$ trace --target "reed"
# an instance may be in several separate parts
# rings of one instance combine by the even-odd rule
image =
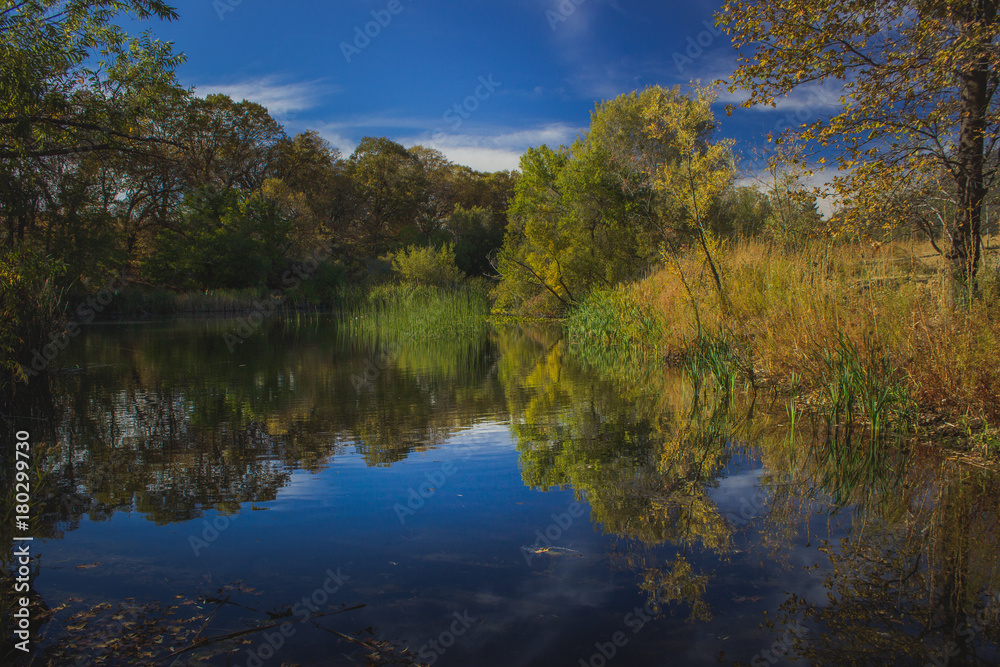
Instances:
[[[376,285],[365,291],[354,289],[349,292],[338,317],[341,329],[359,336],[373,336],[382,340],[439,339],[482,337],[488,332],[487,319],[490,307],[487,291],[477,284],[453,288],[425,286],[402,283]]]
[[[591,358],[617,354],[664,363],[682,358],[687,368],[733,390],[742,378],[755,386],[768,386],[780,391],[794,379],[798,392],[835,424],[870,424],[872,437],[884,438],[889,424],[910,428],[919,420],[979,420],[994,428],[1000,425],[1000,302],[1000,266],[997,252],[986,253],[979,281],[979,295],[971,301],[955,290],[948,263],[935,254],[928,243],[900,241],[878,245],[813,241],[796,249],[757,240],[731,242],[718,250],[716,258],[723,275],[726,299],[720,300],[699,252],[685,252],[638,281],[594,292],[572,311],[566,324],[571,340]],[[995,453],[996,447],[982,446],[983,453]]]

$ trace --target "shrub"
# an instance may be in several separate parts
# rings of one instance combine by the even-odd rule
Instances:
[[[459,283],[463,275],[456,265],[454,248],[449,242],[439,248],[411,246],[394,254],[392,258],[393,271],[406,283],[434,286],[451,286]]]

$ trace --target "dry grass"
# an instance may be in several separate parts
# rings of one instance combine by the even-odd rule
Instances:
[[[1000,425],[1000,276],[997,251],[987,251],[980,275],[980,297],[971,301],[956,291],[946,263],[927,243],[894,241],[880,246],[815,242],[807,247],[791,250],[764,241],[741,241],[718,247],[716,259],[724,274],[726,307],[722,307],[701,255],[695,251],[678,258],[669,258],[665,266],[641,281],[613,289],[614,298],[604,298],[605,309],[621,310],[620,325],[625,332],[634,326],[636,309],[660,320],[663,334],[651,338],[662,353],[688,349],[705,334],[738,342],[752,352],[756,376],[773,386],[797,382],[816,392],[822,389],[824,355],[846,340],[867,355],[888,359],[895,379],[916,403],[925,418]],[[631,308],[618,309],[621,301],[631,302]],[[990,238],[987,248],[996,248],[998,240]],[[583,328],[585,318],[576,318],[577,329]],[[608,330],[606,311],[601,319]]]

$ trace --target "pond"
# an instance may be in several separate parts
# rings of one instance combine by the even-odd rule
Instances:
[[[47,426],[37,426],[36,451],[45,453],[45,498],[38,504],[33,553],[41,556],[34,586],[52,615],[37,627],[41,664],[337,665],[414,663],[441,665],[998,664],[998,476],[923,448],[836,431],[766,392],[725,394],[711,380],[657,365],[592,359],[565,341],[558,330],[501,327],[484,337],[430,341],[358,339],[342,332],[333,317],[271,319],[237,343],[233,319],[124,323],[90,327],[61,353],[51,374]]]

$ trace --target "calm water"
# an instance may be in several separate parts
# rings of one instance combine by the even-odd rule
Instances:
[[[674,370],[592,367],[552,331],[502,330],[484,339],[425,343],[357,340],[339,333],[332,318],[300,322],[271,320],[231,351],[223,335],[237,327],[232,320],[123,324],[92,327],[60,355],[51,383],[52,410],[46,503],[36,546],[42,565],[34,586],[51,609],[69,603],[41,627],[51,660],[94,664],[113,656],[124,665],[129,645],[145,646],[154,658],[195,639],[238,631],[288,609],[286,629],[246,635],[156,664],[365,664],[365,652],[386,642],[410,649],[417,662],[440,665],[568,665],[869,664],[997,664],[998,479],[987,471],[940,460],[928,452],[818,437],[805,417],[792,430],[784,406],[768,396],[726,398]],[[360,604],[364,607],[302,622],[307,613]],[[801,657],[791,664],[782,655],[794,649]],[[359,637],[367,648],[331,631]]]

